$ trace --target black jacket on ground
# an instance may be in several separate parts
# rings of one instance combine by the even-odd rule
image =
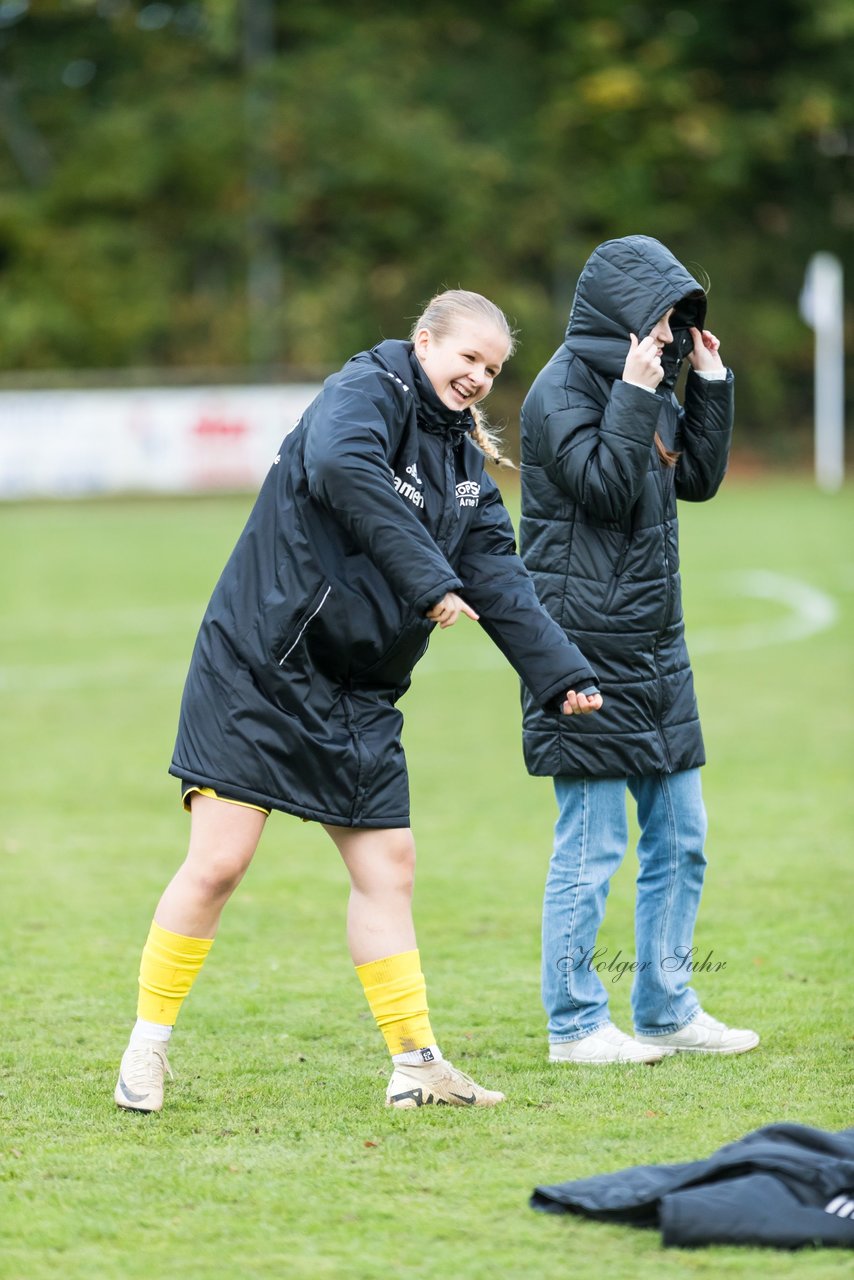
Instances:
[[[576,640],[598,672],[605,705],[596,716],[547,718],[523,690],[525,759],[530,773],[549,776],[618,777],[684,770],[703,764],[705,757],[684,631],[679,568],[677,498],[702,502],[715,494],[725,473],[732,428],[734,380],[708,381],[689,370],[683,409],[673,392],[681,360],[692,345],[687,326],[703,327],[706,305],[702,288],[662,244],[645,236],[630,236],[602,244],[589,259],[579,280],[564,342],[535,380],[522,407],[522,514],[519,546],[545,606],[564,630]],[[621,380],[631,332],[643,339],[672,305],[674,342],[664,353],[665,378],[655,393]],[[662,464],[653,441],[656,430],[667,448],[680,452],[675,468]]]
[[[762,1128],[724,1147],[707,1159],[678,1164],[639,1167],[534,1189],[530,1207],[546,1213],[572,1213],[596,1219],[642,1227],[660,1226],[664,1245],[685,1247],[713,1244],[765,1245],[792,1248],[815,1244],[854,1248],[854,1127],[835,1133],[796,1124],[779,1123]]]
[[[484,456],[470,438],[471,416],[444,407],[405,341],[388,340],[354,357],[329,379],[282,446],[204,615],[186,682],[171,772],[187,783],[209,786],[227,796],[340,826],[395,827],[409,825],[408,785],[397,704],[434,626],[424,614],[449,591],[458,591],[480,615],[480,624],[511,662],[537,703],[551,707],[564,692],[596,682],[592,669],[538,602],[532,582],[516,552],[512,527],[495,483],[484,473]]]

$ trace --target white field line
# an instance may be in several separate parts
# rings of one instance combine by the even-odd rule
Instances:
[[[838,619],[838,606],[833,598],[800,580],[765,570],[742,571],[727,577],[734,594],[769,601],[784,606],[788,611],[783,617],[765,622],[749,623],[729,628],[705,628],[689,635],[689,648],[692,653],[711,653],[741,651],[799,641],[832,627]]]
[[[727,575],[724,580],[730,595],[767,600],[785,608],[787,612],[778,619],[729,627],[688,630],[688,646],[691,654],[707,654],[742,651],[799,641],[832,627],[838,619],[838,606],[832,597],[797,579],[765,570],[756,570]],[[476,661],[454,660],[443,662],[439,652],[440,641],[434,640],[419,673],[435,674],[501,668],[507,662],[494,646],[490,645]]]
[[[799,641],[834,626],[838,618],[838,606],[832,597],[797,579],[760,569],[727,576],[729,594],[769,601],[786,609],[783,617],[763,622],[689,631],[689,649],[694,654],[734,652]],[[190,649],[185,662],[154,663],[141,652],[119,654],[110,660],[43,664],[32,663],[0,665],[0,693],[31,693],[128,686],[180,687],[185,675]],[[191,605],[100,613],[79,612],[62,618],[63,637],[85,640],[86,636],[114,638],[164,636],[172,630],[191,630],[204,609]],[[436,634],[417,675],[498,670],[506,666],[506,661],[494,645],[483,643],[476,655],[443,652],[440,634]],[[55,630],[55,618],[28,618],[27,631],[37,635]]]

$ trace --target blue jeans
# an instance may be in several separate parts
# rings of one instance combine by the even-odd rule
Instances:
[[[607,992],[600,975],[610,982],[633,972],[631,999],[635,1031],[646,1034],[667,1034],[692,1021],[701,1006],[688,984],[693,933],[701,895],[706,861],[703,849],[707,826],[698,768],[687,771],[621,779],[554,778],[559,813],[544,898],[542,995],[548,1018],[549,1039],[554,1042],[575,1040],[604,1026],[609,1020]],[[640,831],[635,922],[635,960],[625,959],[619,952],[609,955],[596,945],[611,878],[622,862],[628,842],[626,788],[636,800]]]

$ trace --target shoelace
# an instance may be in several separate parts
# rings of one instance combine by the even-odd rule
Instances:
[[[135,1091],[146,1092],[158,1085],[165,1073],[172,1074],[164,1051],[148,1045],[132,1049],[127,1062],[126,1084]]]

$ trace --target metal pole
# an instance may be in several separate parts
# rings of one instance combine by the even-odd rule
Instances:
[[[814,461],[816,481],[819,487],[833,493],[842,486],[844,475],[844,342],[843,271],[841,261],[830,253],[814,254],[808,266],[804,315],[815,330],[814,384]]]

